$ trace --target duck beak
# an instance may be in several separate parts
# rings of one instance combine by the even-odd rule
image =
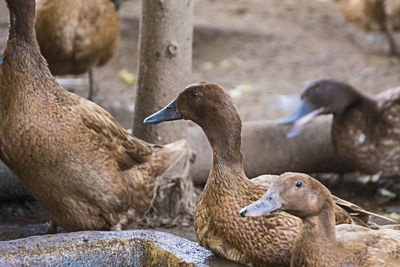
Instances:
[[[267,189],[269,190],[257,201],[243,208],[240,212],[240,216],[244,217],[249,216],[253,217],[258,216],[263,216],[270,212],[280,209],[283,205],[279,199],[279,190],[272,191],[271,189]]]
[[[302,132],[309,124],[312,120],[324,111],[323,107],[316,109],[311,106],[308,102],[304,101],[302,101],[299,107],[289,115],[277,121],[278,124],[284,124],[284,125],[293,123],[293,127],[291,129],[286,135],[287,138],[291,138],[296,136]]]
[[[166,121],[178,120],[183,118],[182,116],[177,109],[176,100],[175,98],[174,100],[165,107],[159,111],[146,118],[143,122],[143,123],[148,124],[155,124]]]

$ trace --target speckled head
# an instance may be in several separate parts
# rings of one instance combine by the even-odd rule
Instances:
[[[308,217],[318,215],[325,206],[323,205],[327,202],[332,203],[330,191],[319,182],[313,178],[305,174],[295,173],[284,173],[259,200],[247,206],[240,211],[240,216],[262,216],[270,212],[278,210],[285,211],[303,219]]]
[[[362,95],[349,85],[340,81],[330,80],[319,80],[314,82],[313,82],[304,88],[301,95],[301,103],[297,109],[289,115],[278,122],[282,124],[293,124],[293,127],[287,135],[288,138],[293,137],[301,133],[309,124],[313,119],[322,114],[329,114],[340,115],[353,103],[357,101]]]

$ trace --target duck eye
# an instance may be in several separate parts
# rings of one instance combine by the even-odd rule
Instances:
[[[302,182],[301,181],[297,181],[296,186],[297,187],[301,187],[302,186]]]
[[[199,96],[199,93],[196,91],[192,91],[191,94],[191,96],[195,98]]]

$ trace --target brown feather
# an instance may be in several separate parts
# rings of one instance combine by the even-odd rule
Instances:
[[[342,114],[335,116],[332,125],[332,138],[337,154],[348,164],[355,169],[365,173],[374,174],[380,172],[382,176],[400,175],[400,116],[400,87],[392,90],[388,90],[371,99],[372,103],[363,105],[364,100],[360,100],[358,103],[353,105]],[[371,106],[376,108],[371,110]]]
[[[38,4],[36,15],[36,24],[37,38],[43,55],[49,63],[49,67],[54,75],[77,74],[81,74],[86,72],[96,66],[100,66],[108,62],[112,57],[116,51],[119,40],[119,22],[118,15],[113,6],[110,0],[87,0],[83,1],[77,0],[40,0]]]
[[[366,31],[381,31],[385,29],[385,23],[387,18],[390,20],[393,26],[394,30],[400,29],[400,21],[399,17],[400,11],[400,0],[335,0],[339,5],[342,12],[347,20],[356,24],[357,26]]]

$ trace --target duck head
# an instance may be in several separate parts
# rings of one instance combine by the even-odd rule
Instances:
[[[330,191],[315,179],[305,174],[295,173],[285,173],[277,180],[259,200],[245,207],[240,212],[241,217],[250,216],[263,216],[270,212],[280,210],[285,211],[302,219],[317,215],[324,207],[324,203],[323,199],[330,199]]]
[[[145,119],[143,123],[157,123],[174,120],[183,119],[191,120],[201,127],[209,140],[213,153],[213,162],[218,164],[221,163],[226,165],[230,165],[233,170],[234,166],[241,168],[242,164],[241,143],[241,120],[236,108],[229,94],[216,84],[205,82],[200,82],[188,86],[169,104],[166,107]]]
[[[309,124],[313,119],[322,114],[331,114],[338,115],[344,112],[360,95],[356,90],[349,85],[340,81],[330,80],[318,80],[305,87],[302,92],[301,97],[301,103],[298,108],[285,118],[279,120],[278,123],[283,124],[293,124],[293,126],[287,135],[288,138],[294,137],[302,132]]]
[[[206,82],[199,82],[188,86],[170,103],[161,110],[148,117],[144,121],[144,123],[153,124],[168,121],[183,119],[191,120],[203,128],[209,129],[216,128],[223,125],[225,121],[240,121],[240,118],[231,98],[222,88],[215,84]]]

